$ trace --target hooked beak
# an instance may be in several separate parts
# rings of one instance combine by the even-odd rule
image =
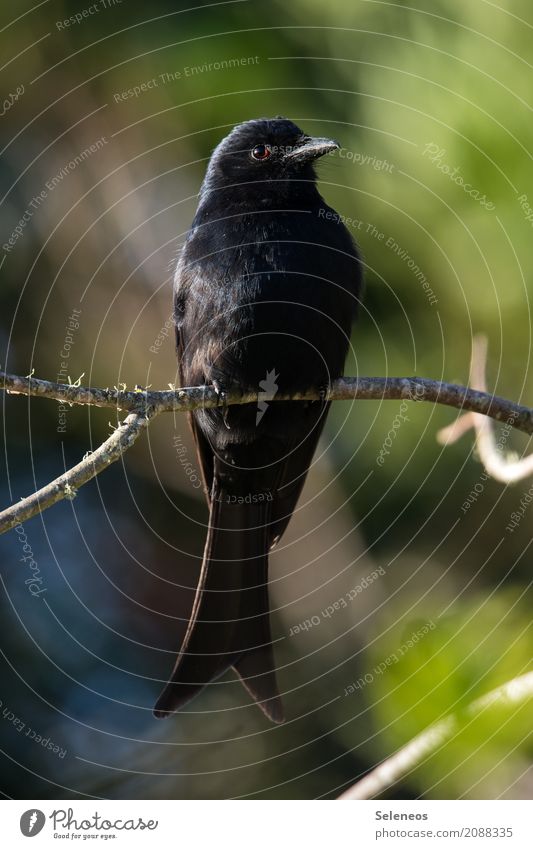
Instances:
[[[318,137],[304,137],[302,143],[289,152],[285,154],[284,159],[289,162],[304,162],[311,161],[340,148],[339,143],[333,139]]]

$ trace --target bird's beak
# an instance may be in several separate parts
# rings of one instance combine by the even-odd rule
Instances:
[[[340,148],[339,143],[333,139],[318,137],[305,137],[301,144],[286,153],[284,159],[289,162],[302,162],[311,161]]]

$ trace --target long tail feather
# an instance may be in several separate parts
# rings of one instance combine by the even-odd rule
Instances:
[[[274,722],[283,722],[282,706],[277,686],[269,620],[267,536],[270,504],[266,501],[259,503],[233,503],[215,482],[212,494],[210,522],[199,583],[187,631],[170,680],[161,694],[154,709],[155,716],[161,718],[181,708],[210,683],[233,666],[246,688],[266,715]]]

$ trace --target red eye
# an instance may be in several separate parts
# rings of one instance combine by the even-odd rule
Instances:
[[[269,146],[263,144],[259,144],[252,149],[251,154],[252,158],[259,161],[263,161],[269,158],[271,154],[271,150]]]

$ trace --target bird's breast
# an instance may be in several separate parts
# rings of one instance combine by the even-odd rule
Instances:
[[[195,231],[183,259],[189,266],[189,287],[185,323],[194,329],[194,339],[187,340],[191,368],[196,375],[202,368],[207,380],[214,377],[222,383],[231,381],[254,389],[272,371],[279,375],[279,387],[287,390],[327,383],[342,373],[354,308],[354,281],[358,273],[358,261],[354,250],[350,253],[334,244],[339,232],[321,225],[316,215],[302,210],[279,213],[245,215],[199,227]]]

